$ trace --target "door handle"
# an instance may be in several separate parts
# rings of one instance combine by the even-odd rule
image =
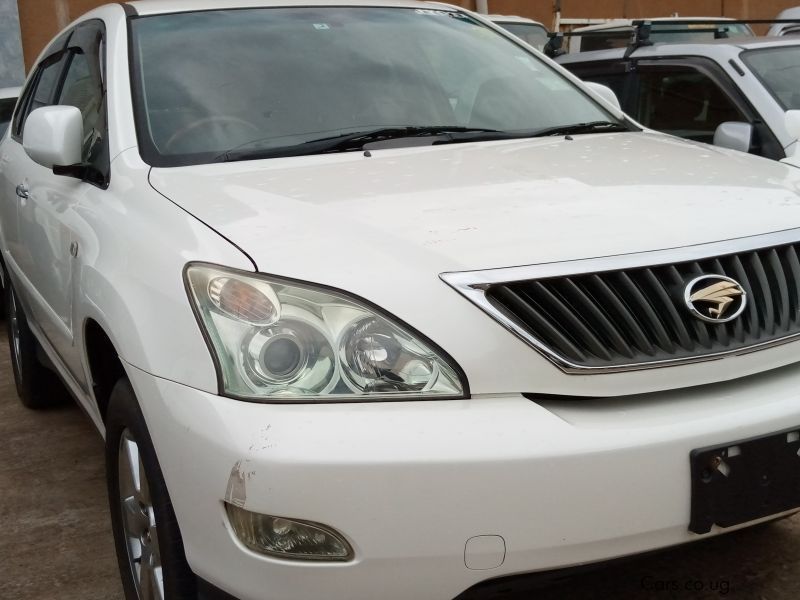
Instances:
[[[19,198],[24,199],[30,198],[29,197],[29,192],[28,187],[24,184],[19,184],[16,188],[16,194]]]

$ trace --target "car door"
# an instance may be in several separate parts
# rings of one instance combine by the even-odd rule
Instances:
[[[29,160],[22,147],[22,131],[27,116],[31,110],[52,104],[64,65],[64,49],[69,36],[65,34],[50,46],[51,53],[38,64],[23,90],[10,126],[11,132],[0,147],[0,228],[2,232],[4,253],[3,258],[6,268],[19,275],[19,264],[26,261],[27,250],[21,240],[19,231],[18,214],[20,203],[27,200],[23,197],[28,184]]]
[[[85,387],[86,379],[74,342],[73,303],[74,290],[73,265],[81,244],[79,237],[80,226],[74,208],[92,186],[107,186],[108,160],[104,85],[103,78],[103,24],[97,20],[79,25],[71,34],[63,50],[46,62],[19,129],[16,144],[9,149],[11,169],[6,175],[7,187],[14,186],[18,199],[16,212],[18,239],[11,252],[18,281],[18,292],[35,325],[54,349],[76,381]],[[30,159],[19,142],[24,138],[24,117],[35,109],[48,104],[72,105],[80,109],[83,117],[84,143],[82,163],[94,166],[92,182],[64,175],[57,175]],[[58,65],[55,85],[51,85],[50,65]]]

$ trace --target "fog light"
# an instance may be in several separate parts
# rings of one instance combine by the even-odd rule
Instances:
[[[226,503],[226,508],[231,525],[239,540],[249,549],[262,554],[289,559],[328,561],[346,561],[353,558],[352,548],[344,538],[330,528],[322,524],[254,513]]]

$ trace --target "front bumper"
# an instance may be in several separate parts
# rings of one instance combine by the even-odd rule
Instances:
[[[226,399],[160,379],[128,365],[127,370],[145,415],[181,528],[189,564],[200,577],[242,600],[381,599],[449,599],[481,581],[513,574],[553,569],[622,556],[700,539],[725,531],[717,529],[703,536],[690,533],[690,450],[800,426],[800,365],[726,383],[640,396],[591,400],[533,400],[520,396],[480,396],[461,401],[312,405],[267,405]],[[355,560],[342,564],[276,560],[249,552],[232,536],[222,503],[225,499],[243,504],[250,511],[322,522],[345,534],[355,550]],[[468,539],[486,535],[505,543],[501,566],[479,569],[497,558],[464,554]]]

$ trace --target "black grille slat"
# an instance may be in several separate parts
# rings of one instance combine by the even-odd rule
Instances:
[[[790,290],[793,300],[791,320],[793,324],[797,324],[800,317],[800,261],[794,247],[788,245],[785,249],[786,262],[788,266],[787,274],[791,283]]]
[[[625,325],[626,331],[630,336],[632,344],[642,352],[650,356],[655,355],[655,350],[647,338],[646,334],[621,298],[607,282],[596,275],[591,276],[592,282],[599,293],[609,305],[609,310],[613,310]]]
[[[609,318],[587,294],[571,278],[564,278],[564,284],[565,292],[571,300],[572,304],[582,311],[586,316],[592,318],[598,336],[607,341],[614,351],[623,356],[630,358],[634,358],[634,351]]]
[[[533,326],[540,332],[545,341],[549,343],[566,356],[574,360],[585,361],[587,356],[567,338],[538,311],[508,287],[497,288],[497,296],[515,310],[516,315],[524,315],[526,325]]]
[[[632,311],[634,318],[640,317],[636,320],[642,322],[642,330],[650,332],[653,339],[652,343],[660,348],[670,352],[674,352],[674,345],[655,311],[649,301],[644,296],[626,273],[621,271],[617,273],[619,285],[631,299],[629,306],[635,306],[638,310]]]
[[[530,280],[487,286],[486,295],[491,302],[546,349],[577,366],[594,367],[628,367],[660,361],[682,360],[747,349],[754,346],[800,335],[800,256],[797,243],[679,263]],[[747,303],[742,315],[726,323],[706,322],[694,315],[686,305],[684,294],[690,281],[705,275],[719,275],[735,279],[747,293]]]
[[[759,325],[758,307],[754,297],[754,290],[743,264],[739,256],[732,256],[731,261],[734,268],[734,278],[742,285],[748,297],[748,302],[744,314],[746,331],[748,336],[753,337],[758,337]]]
[[[757,252],[751,252],[748,258],[748,264],[754,275],[754,286],[762,300],[761,304],[762,310],[759,315],[759,325],[769,335],[773,334],[775,330],[775,312],[773,299],[766,273],[763,266],[761,258]]]
[[[654,273],[652,269],[644,269],[643,276],[652,291],[659,302],[659,306],[668,320],[667,323],[672,333],[677,339],[677,343],[686,350],[694,350],[695,344],[681,317],[678,313],[673,303],[663,282]]]
[[[772,275],[771,279],[774,283],[773,289],[777,292],[776,296],[777,304],[777,326],[779,330],[784,331],[788,328],[789,320],[790,304],[788,286],[781,262],[775,249],[771,249],[767,255],[767,262],[769,270]]]
[[[539,305],[546,306],[556,313],[555,315],[564,321],[559,323],[561,329],[565,336],[569,336],[568,331],[574,329],[574,334],[584,341],[589,351],[596,356],[605,360],[611,360],[611,355],[600,339],[587,327],[586,327],[577,313],[566,305],[540,282],[532,281],[528,289],[529,293],[535,293],[540,300]],[[547,311],[552,315],[552,311]]]

